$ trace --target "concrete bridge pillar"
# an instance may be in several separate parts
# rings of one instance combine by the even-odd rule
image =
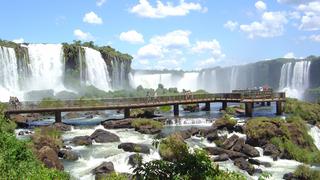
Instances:
[[[277,101],[276,104],[276,115],[282,115],[283,111],[283,105],[281,104],[284,104],[280,101]]]
[[[210,111],[210,102],[206,102],[205,105],[205,111]]]
[[[179,104],[174,104],[173,106],[174,116],[179,116]]]
[[[124,111],[124,118],[130,118],[130,108],[125,108]]]
[[[60,111],[56,111],[55,114],[55,123],[61,123],[62,121],[61,112]]]
[[[253,103],[247,102],[249,103],[245,103],[245,116],[250,117],[252,117],[253,111]]]
[[[227,102],[225,101],[223,101],[222,104],[222,110],[226,110],[227,106]]]
[[[271,106],[271,102],[267,102],[267,106]]]

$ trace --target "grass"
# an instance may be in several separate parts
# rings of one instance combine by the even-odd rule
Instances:
[[[285,113],[290,114],[297,116],[299,116],[306,121],[312,124],[319,123],[320,123],[320,104],[311,103],[307,102],[300,101],[296,99],[293,99],[287,98],[285,105]]]
[[[159,110],[162,112],[169,112],[173,109],[172,108],[171,106],[163,106],[159,107]]]
[[[166,138],[161,141],[159,145],[159,153],[161,157],[165,160],[171,161],[175,161],[179,160],[184,157],[187,152],[188,154],[188,149],[187,144],[186,144],[180,134],[173,134]]]
[[[163,128],[163,124],[160,122],[153,120],[149,119],[145,119],[142,118],[138,119],[134,119],[131,124],[134,128],[140,128],[142,126],[152,126],[150,127],[155,128],[159,129]]]
[[[320,178],[320,171],[318,170],[314,170],[309,167],[305,165],[301,165],[299,166],[298,166],[296,170],[294,172],[294,177],[298,179],[317,180],[319,180]]]

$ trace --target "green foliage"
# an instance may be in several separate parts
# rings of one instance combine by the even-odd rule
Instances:
[[[320,171],[318,170],[314,170],[309,167],[305,165],[302,165],[298,166],[296,170],[294,172],[294,177],[298,179],[315,180],[319,180],[320,178]]]
[[[138,118],[140,119],[136,119],[132,120],[131,125],[135,128],[140,128],[142,126],[152,126],[150,127],[155,128],[159,129],[163,128],[163,124],[160,122],[154,120],[148,119]]]
[[[313,124],[316,122],[320,122],[320,105],[318,104],[311,103],[300,101],[296,99],[293,99],[287,98],[285,105],[285,113],[294,115],[299,116],[306,121]]]
[[[50,127],[46,127],[36,128],[34,133],[32,136],[32,141],[31,143],[35,150],[39,150],[40,149],[44,146],[48,146],[57,151],[63,146],[63,142],[61,138],[61,133],[62,132],[53,127],[49,126]]]
[[[57,100],[52,98],[45,98],[39,103],[39,107],[41,108],[45,108],[58,107],[62,107],[64,105],[62,101],[61,100]]]
[[[15,136],[12,132],[12,128],[4,128],[6,127],[10,127],[9,122],[1,116],[0,119],[0,123],[1,127],[0,136],[0,179],[39,179],[37,180],[46,179],[57,179],[62,180],[71,178],[66,172],[62,172],[52,169],[48,169],[43,166],[35,157],[33,153],[25,141],[21,141],[17,140]]]
[[[160,142],[159,147],[159,153],[160,155],[164,160],[173,161],[173,162],[181,160],[185,155],[186,154],[188,154],[188,147],[186,143],[184,141],[180,134],[176,133],[175,133],[164,139]]]
[[[258,118],[253,118],[246,122],[246,135],[250,137],[250,138],[259,139],[264,137],[271,138],[275,136],[276,136],[274,126],[279,127],[282,120],[280,119],[274,118],[260,117],[256,117]]]
[[[114,172],[113,173],[107,174],[103,177],[101,178],[98,179],[100,180],[128,180],[128,176],[126,175]]]
[[[235,107],[230,107],[230,106],[225,109],[227,110],[225,110],[227,114],[231,115],[235,115],[236,113],[236,111]]]
[[[158,108],[160,109],[159,110],[162,112],[170,112],[172,108],[171,106],[162,106]]]
[[[267,172],[263,172],[259,177],[258,180],[266,180],[270,178],[271,176],[272,178],[272,174]]]

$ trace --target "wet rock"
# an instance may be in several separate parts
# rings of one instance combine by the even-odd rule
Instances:
[[[148,146],[143,144],[127,143],[120,143],[122,144],[118,145],[118,148],[128,152],[136,152],[141,153],[150,154],[150,150]]]
[[[85,146],[89,145],[92,145],[92,140],[90,136],[77,136],[72,139],[72,143],[76,145],[87,145]]]
[[[204,137],[205,137],[209,134],[213,133],[217,133],[217,128],[215,127],[207,127],[209,128],[205,128],[199,129],[199,134]]]
[[[283,179],[286,180],[294,180],[295,178],[293,173],[287,173],[283,175]]]
[[[219,156],[214,158],[213,161],[216,162],[227,161],[229,158],[228,154],[224,154],[226,153],[219,155]]]
[[[242,157],[243,158],[247,158],[247,155],[243,154],[243,153],[230,150],[228,150],[218,147],[207,147],[203,149],[207,150],[209,153],[209,154],[213,155],[217,155],[226,154],[228,155],[230,159],[234,159]]]
[[[43,146],[38,152],[37,155],[40,161],[42,161],[46,167],[50,168],[54,168],[59,170],[63,170],[64,169],[63,165],[60,161],[56,152],[51,148],[47,146]]]
[[[236,120],[233,119],[223,118],[224,117],[220,118],[214,121],[213,125],[212,126],[216,128],[221,130],[225,128],[229,131],[233,131],[234,129],[234,127],[236,124],[237,123]]]
[[[263,172],[261,169],[255,168],[254,171],[255,174],[262,174]]]
[[[109,120],[102,122],[102,124],[104,127],[104,128],[108,129],[112,129],[127,128],[133,128],[131,124],[132,119],[126,119],[122,120]]]
[[[133,154],[129,156],[129,159],[128,164],[129,164],[134,167],[140,162],[140,158],[142,162],[142,156],[138,154]]]
[[[236,125],[235,127],[234,125],[234,131],[240,133],[242,133],[243,135],[244,131],[244,127],[240,125]]]
[[[263,146],[263,155],[270,156],[274,159],[278,159],[277,158],[280,154],[280,150],[273,144],[270,143]]]
[[[236,158],[238,159],[234,159],[234,165],[243,170],[248,172],[248,174],[253,175],[255,172],[255,170],[253,166],[247,161],[245,160],[247,159],[241,158]]]
[[[209,142],[212,142],[219,139],[219,137],[217,131],[216,131],[214,132],[213,132],[207,135],[206,137]]]
[[[253,147],[247,144],[244,144],[242,147],[242,148],[241,152],[251,157],[256,157],[260,156],[259,151]]]
[[[114,166],[112,162],[104,162],[97,167],[92,170],[92,172],[95,176],[96,174],[96,179],[100,179],[98,178],[101,177],[107,174],[111,173],[115,171],[114,168]]]
[[[239,152],[242,150],[242,147],[245,143],[245,139],[243,138],[239,138],[234,145],[231,150]]]
[[[37,121],[35,120],[41,119],[41,118],[40,114],[34,113],[35,114],[23,115],[19,115],[21,114],[15,115],[11,115],[10,118],[12,120],[16,123],[18,128],[28,128],[30,122]]]
[[[200,104],[189,104],[187,105],[183,105],[182,107],[184,111],[193,112],[198,112],[200,110],[199,105]]]
[[[71,131],[72,127],[73,126],[62,123],[53,123],[55,124],[51,125],[52,127],[58,130],[66,132],[64,131]]]
[[[119,136],[117,136],[117,135],[107,131],[101,129],[97,129],[90,137],[92,139],[96,141],[94,142],[102,143],[115,142],[119,142],[120,140]]]
[[[23,131],[19,131],[18,134],[19,136],[30,135],[34,133],[31,131],[25,130],[21,130]]]
[[[69,119],[80,118],[81,116],[81,114],[76,112],[70,112],[66,114],[62,117],[65,119]]]
[[[223,142],[222,147],[226,149],[231,149],[232,147],[236,142],[239,138],[237,135],[233,135],[227,139]]]
[[[248,162],[252,164],[260,166],[261,165],[265,166],[266,167],[271,167],[271,164],[268,162],[262,162],[256,159],[248,159]]]
[[[137,131],[143,134],[156,134],[161,132],[161,129],[157,128],[152,127],[154,126],[148,125],[144,125],[146,126],[140,126],[138,130],[137,128]]]
[[[70,150],[61,150],[58,152],[58,156],[61,158],[72,161],[75,161],[79,159],[79,155],[75,152]]]

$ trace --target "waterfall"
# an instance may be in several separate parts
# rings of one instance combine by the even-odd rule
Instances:
[[[159,86],[157,85],[160,84],[165,85],[163,86],[167,88],[172,87],[176,87],[177,84],[173,82],[172,74],[170,73],[166,73],[160,74],[158,73],[152,74],[134,73],[132,76],[131,80],[130,80],[132,85],[136,88],[137,87],[140,85],[144,87],[145,88],[151,88],[155,89]]]
[[[310,68],[311,62],[309,61],[301,61],[297,62],[290,62],[283,65],[281,69],[281,73],[279,85],[279,89],[286,92],[288,97],[302,98],[304,92],[309,86],[310,72]]]
[[[100,52],[90,48],[85,47],[85,55],[86,65],[87,85],[92,85],[99,89],[106,91],[108,91],[111,89],[110,86],[110,79],[106,64],[100,53]]]
[[[8,101],[9,97],[12,93],[12,91],[19,91],[19,85],[18,80],[19,82],[18,73],[18,69],[17,60],[14,49],[13,48],[1,47],[0,45],[0,92],[1,96],[0,97],[0,101]]]
[[[29,80],[29,84],[27,88],[29,90],[41,90],[52,89],[56,91],[60,91],[65,90],[63,83],[64,69],[63,56],[62,45],[58,44],[29,44],[28,47],[30,63],[31,79]]]
[[[80,85],[82,86],[84,85],[86,81],[85,64],[85,56],[84,58],[83,54],[81,50],[81,48],[80,46],[78,51],[79,55],[78,53],[79,61],[79,67],[80,73],[79,71],[80,75]]]
[[[238,86],[237,87],[238,79],[237,79],[239,75],[239,68],[235,66],[234,65],[231,69],[230,83],[230,87],[229,92],[232,92],[232,90],[236,90]]]
[[[126,68],[126,63],[119,59],[114,58],[111,62],[112,70],[112,85],[113,89],[122,89],[127,87]]]
[[[188,72],[184,73],[182,78],[178,82],[176,87],[177,87],[179,91],[180,91],[184,90],[182,89],[194,91],[198,90],[197,83],[198,78],[199,74],[199,72]]]

